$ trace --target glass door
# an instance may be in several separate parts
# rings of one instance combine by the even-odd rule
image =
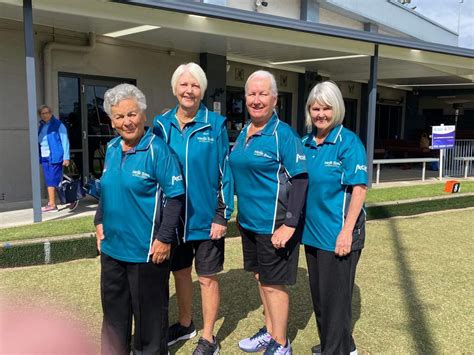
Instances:
[[[82,129],[83,127],[82,137],[84,150],[83,159],[83,172],[84,176],[92,176],[96,178],[100,178],[102,171],[105,158],[105,153],[107,144],[111,139],[115,137],[115,132],[111,125],[111,121],[105,112],[103,106],[105,92],[116,85],[116,82],[109,82],[97,80],[85,79],[83,83]]]
[[[71,163],[69,167],[66,171],[67,174],[75,178],[81,177],[83,169],[83,150],[82,133],[81,100],[80,78],[67,75],[59,75],[58,87],[59,87],[59,118],[67,128],[70,145],[70,153]]]
[[[237,138],[246,122],[248,118],[248,114],[246,109],[244,89],[235,87],[226,87],[226,104],[227,110],[226,115],[227,121],[227,130],[229,138],[230,143],[233,144]]]
[[[286,123],[291,126],[292,124],[291,119],[292,115],[291,114],[291,109],[292,95],[293,94],[289,93],[280,92],[278,95],[278,100],[275,109],[278,115],[280,120]]]
[[[67,128],[70,142],[72,163],[68,173],[76,178],[93,176],[100,179],[103,168],[107,143],[115,136],[110,120],[103,108],[104,95],[107,90],[123,82],[135,84],[135,80],[97,77],[75,74],[59,73],[59,115],[61,120]]]
[[[343,123],[344,126],[349,129],[355,133],[356,133],[357,125],[357,100],[355,99],[350,99],[344,98],[345,110],[345,115]]]

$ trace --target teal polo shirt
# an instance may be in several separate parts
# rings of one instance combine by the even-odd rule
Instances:
[[[186,203],[184,207],[184,241],[209,240],[211,227],[218,208],[218,197],[225,206],[219,206],[224,208],[224,216],[226,220],[230,219],[233,209],[234,196],[232,175],[228,163],[229,144],[225,122],[226,118],[208,110],[202,103],[192,122],[185,125],[181,131],[176,115],[179,105],[154,119],[154,132],[158,137],[162,137],[177,156],[183,173],[186,187]]]
[[[151,129],[147,129],[137,146],[125,153],[122,152],[122,137],[115,138],[108,144],[101,183],[101,200],[103,215],[103,222],[105,238],[102,242],[101,247],[102,252],[118,260],[129,262],[148,262],[150,249],[153,239],[155,224],[158,220],[164,198],[172,198],[185,193],[183,179],[176,156],[171,151],[165,142],[154,134]]]
[[[244,128],[237,139],[230,155],[229,160],[234,180],[236,193],[238,201],[238,222],[244,228],[258,234],[273,234],[275,228],[282,224],[286,217],[286,211],[288,199],[288,182],[290,178],[296,175],[307,172],[306,165],[306,160],[300,138],[289,125],[279,120],[276,114],[272,115],[265,127],[246,142],[246,137],[249,124]]]
[[[302,240],[303,244],[329,251],[334,251],[337,237],[343,226],[348,207],[348,199],[351,191],[350,187],[354,185],[367,185],[368,181],[366,154],[364,146],[356,134],[340,125],[332,129],[322,144],[317,145],[312,134],[303,137],[304,150],[307,160],[309,181],[306,205],[305,223]]]

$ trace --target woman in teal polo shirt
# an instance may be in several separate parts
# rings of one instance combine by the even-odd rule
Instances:
[[[306,215],[302,242],[305,246],[311,293],[321,344],[312,348],[313,354],[355,354],[356,349],[352,334],[351,304],[356,268],[364,244],[365,230],[365,212],[363,208],[367,187],[367,166],[365,149],[357,135],[342,126],[345,110],[342,94],[336,84],[327,81],[318,84],[311,90],[306,105],[306,126],[313,131],[303,138],[304,147],[308,167],[309,183],[306,204]]]
[[[168,354],[167,337],[170,264],[168,260],[172,244],[176,242],[176,230],[180,216],[184,191],[183,180],[177,159],[164,142],[153,134],[151,129],[145,128],[146,114],[146,98],[139,89],[129,84],[121,84],[107,91],[104,96],[104,109],[110,117],[112,125],[119,135],[108,143],[101,183],[101,197],[95,220],[98,249],[101,253],[101,294],[103,313],[102,338],[102,354],[129,354],[133,317],[134,321],[134,351],[141,354]]]
[[[223,270],[224,256],[224,237],[226,233],[227,223],[233,211],[233,180],[228,164],[229,143],[224,117],[208,110],[201,102],[207,87],[207,78],[201,67],[194,63],[179,65],[172,76],[171,88],[179,103],[176,107],[156,117],[154,121],[154,132],[164,140],[177,155],[184,177],[186,189],[186,200],[179,230],[180,244],[173,253],[171,267],[175,280],[179,312],[179,321],[169,328],[168,344],[172,345],[178,341],[192,338],[197,334],[192,318],[192,282],[191,273],[193,258],[201,289],[203,324],[203,330],[194,353],[199,355],[216,354],[219,350],[218,342],[213,334],[219,308],[220,294],[217,273]]]
[[[238,223],[242,238],[244,269],[253,273],[257,279],[265,316],[265,325],[255,334],[240,341],[239,346],[244,352],[256,352],[265,350],[265,355],[280,354],[292,354],[292,348],[286,334],[289,310],[289,297],[286,285],[294,285],[296,281],[300,239],[299,227],[301,213],[304,205],[307,183],[306,164],[301,141],[291,127],[280,121],[275,111],[278,95],[275,79],[271,73],[261,70],[250,75],[245,86],[246,108],[252,121],[244,127],[237,139],[229,158],[234,179],[238,204]]]

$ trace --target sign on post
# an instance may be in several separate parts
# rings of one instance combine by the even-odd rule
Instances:
[[[439,126],[432,126],[432,134],[431,149],[440,149],[453,148],[455,144],[455,125],[448,125],[446,126],[443,125]]]
[[[453,148],[455,144],[455,125],[449,125],[447,126],[443,125],[438,126],[433,126],[432,131],[431,149],[440,149],[439,170],[439,180],[442,181],[443,173],[443,161],[444,149]]]

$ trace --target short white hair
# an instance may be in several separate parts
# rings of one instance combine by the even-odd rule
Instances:
[[[171,84],[173,95],[176,96],[176,86],[179,79],[184,73],[188,73],[192,75],[198,82],[201,89],[201,100],[203,99],[208,83],[206,75],[203,69],[197,64],[192,62],[185,64],[181,64],[174,72],[171,79]]]
[[[145,94],[135,86],[131,84],[124,83],[116,86],[106,91],[104,95],[104,102],[103,104],[105,112],[111,117],[111,107],[117,105],[122,101],[128,99],[132,99],[136,101],[141,112],[145,111],[147,107]]]
[[[276,82],[276,80],[273,74],[265,70],[260,70],[253,72],[248,78],[245,84],[245,95],[247,95],[248,90],[248,86],[251,80],[258,78],[268,79],[270,82],[271,91],[274,97],[278,97],[278,90]]]
[[[331,129],[343,122],[345,114],[345,106],[341,91],[335,83],[331,81],[325,81],[315,85],[309,94],[305,108],[305,113],[306,125],[308,129],[312,128],[313,124],[310,113],[311,107],[316,103],[323,106],[328,106],[332,108],[333,114],[330,124]]]

